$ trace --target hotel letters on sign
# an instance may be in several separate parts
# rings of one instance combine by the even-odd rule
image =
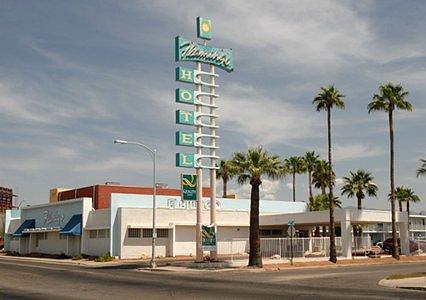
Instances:
[[[175,38],[176,48],[176,61],[194,61],[212,64],[228,72],[232,72],[234,67],[233,66],[233,56],[232,49],[228,49],[216,48],[205,45],[198,44],[194,42],[185,39],[178,36]]]
[[[182,174],[181,177],[181,182],[182,200],[189,201],[198,199],[197,198],[197,175],[187,174]]]

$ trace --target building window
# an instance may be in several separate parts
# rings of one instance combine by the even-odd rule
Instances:
[[[168,234],[169,230],[166,228],[159,228],[161,229],[156,229],[157,237],[158,238],[168,238]],[[146,229],[143,229],[143,238],[152,238],[152,229],[148,228],[144,228]]]
[[[143,238],[152,238],[152,229],[143,229]]]
[[[105,229],[100,229],[102,230],[98,230],[98,239],[102,239],[106,238],[107,230]]]
[[[96,239],[97,237],[97,230],[89,230],[89,238],[92,239]]]
[[[156,229],[158,239],[159,238],[168,238],[168,234],[169,230],[167,229]]]
[[[262,229],[260,233],[262,237],[263,236],[281,236],[282,234],[282,230],[280,229]]]
[[[95,239],[100,238],[98,239],[108,238],[110,237],[110,233],[109,229],[100,229],[98,230],[89,230],[89,238],[91,239]]]
[[[128,228],[128,238],[140,238],[141,236],[141,229],[137,228]]]

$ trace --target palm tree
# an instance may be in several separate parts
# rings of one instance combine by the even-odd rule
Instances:
[[[329,178],[329,172],[330,168],[328,162],[324,160],[319,160],[315,167],[313,172],[312,175],[312,182],[315,188],[317,188],[321,190],[321,194],[324,195],[326,194],[326,188],[329,188],[330,184],[331,184]],[[333,176],[332,180],[334,181],[335,175],[333,171],[332,176]]]
[[[305,168],[304,163],[304,161],[302,157],[294,156],[284,160],[284,167],[286,171],[287,172],[292,174],[293,182],[293,202],[297,201],[296,200],[296,174],[300,174],[304,172]]]
[[[371,197],[377,197],[378,187],[373,181],[373,177],[371,173],[361,169],[354,172],[351,171],[349,177],[343,177],[344,183],[341,189],[342,195],[346,195],[350,198],[355,197],[357,198],[358,206],[358,210],[362,210],[362,201],[365,197],[367,195]],[[357,225],[353,225],[353,231],[355,236],[361,236],[362,232],[362,227]]]
[[[308,185],[309,195],[309,199],[313,199],[312,184],[312,174],[319,160],[319,155],[318,155],[313,151],[309,152],[306,152],[305,156],[303,157],[305,170],[307,172],[308,176]]]
[[[406,210],[409,217],[410,214],[410,207],[409,203],[412,202],[419,202],[420,200],[419,196],[415,194],[413,190],[412,189],[401,186],[402,187],[397,187],[395,190],[395,196],[398,201],[402,202],[406,202]]]
[[[259,213],[259,202],[260,198],[259,191],[259,187],[262,182],[262,176],[266,175],[268,177],[274,179],[280,177],[283,173],[283,167],[278,156],[269,154],[260,147],[248,149],[247,153],[234,153],[233,162],[238,170],[238,183],[243,184],[249,182],[251,186],[251,197],[250,220],[250,229],[249,246],[250,250],[249,257],[249,266],[262,267],[262,259],[260,251]]]
[[[390,142],[390,186],[391,204],[392,226],[392,243],[393,247],[392,254],[393,258],[399,259],[399,253],[397,243],[397,237],[395,213],[395,189],[394,166],[394,139],[393,118],[393,114],[395,109],[410,111],[412,110],[412,104],[405,100],[405,98],[409,93],[400,85],[396,85],[389,83],[379,87],[379,93],[374,95],[371,101],[368,105],[368,112],[370,113],[374,111],[385,111],[388,115],[389,134]]]
[[[377,197],[378,189],[377,185],[373,181],[373,177],[371,173],[361,169],[354,172],[350,172],[348,177],[343,177],[344,183],[343,187],[341,189],[343,195],[347,195],[349,198],[356,197],[358,201],[358,210],[362,210],[362,201],[366,195],[370,197]]]
[[[421,166],[417,171],[417,177],[422,176],[426,176],[426,159],[421,159],[420,162],[421,162]]]
[[[330,216],[330,262],[336,263],[337,261],[335,239],[334,209],[334,201],[331,200],[334,199],[333,192],[333,187],[334,183],[332,179],[333,175],[332,164],[331,134],[331,109],[334,107],[341,109],[344,109],[344,95],[339,92],[334,86],[330,86],[326,87],[321,87],[321,90],[318,94],[313,101],[317,111],[325,110],[327,113],[328,146],[328,160],[330,168],[329,172],[329,176],[330,184],[329,188],[330,210],[329,208]]]
[[[237,175],[237,167],[233,164],[232,160],[221,160],[219,165],[219,169],[217,170],[216,177],[222,179],[223,185],[223,198],[227,198],[227,185],[229,181],[230,180],[235,176]]]
[[[321,195],[316,195],[308,201],[308,210],[311,211],[317,211],[328,210],[330,205],[330,201],[327,194],[323,195],[319,194]],[[334,204],[335,206],[340,208],[342,203],[341,202],[338,197],[334,197]]]

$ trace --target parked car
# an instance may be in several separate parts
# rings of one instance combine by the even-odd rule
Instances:
[[[410,253],[420,250],[424,252],[426,251],[426,242],[424,241],[417,241],[409,240],[409,245]],[[390,239],[387,239],[381,243],[381,246],[384,252],[391,254],[392,252],[392,238],[388,238]],[[398,237],[397,242],[399,250],[399,253],[401,253],[400,244],[400,240]]]

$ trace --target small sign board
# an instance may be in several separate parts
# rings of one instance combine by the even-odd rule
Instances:
[[[202,225],[202,250],[205,251],[217,251],[216,226],[212,225]]]
[[[295,220],[289,220],[287,224],[289,225],[287,226],[295,226],[296,222],[295,224]]]
[[[197,200],[197,175],[189,174],[182,174],[181,177],[181,193],[182,191],[181,199],[185,201],[188,201]]]

